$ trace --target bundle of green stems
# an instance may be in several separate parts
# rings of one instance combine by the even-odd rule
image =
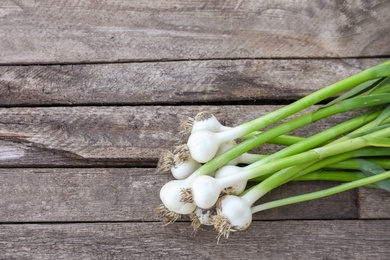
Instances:
[[[183,215],[189,215],[196,230],[200,225],[213,225],[218,232],[218,239],[222,236],[227,238],[231,231],[243,231],[251,225],[253,214],[273,208],[320,198],[363,186],[367,187],[390,190],[390,60],[323,88],[275,111],[234,127],[228,127],[221,124],[215,116],[205,111],[183,124],[189,135],[186,144],[179,146],[172,152],[166,152],[160,160],[159,171],[171,171],[176,179],[167,183],[161,188],[160,197],[163,203],[156,210],[164,221],[173,222]],[[340,182],[336,186],[314,192],[261,203],[257,202],[268,192],[292,181],[316,181],[316,180]],[[308,137],[301,137],[290,134],[294,130],[311,125],[318,121],[342,113],[349,115],[349,119],[329,127],[318,133],[309,133]],[[271,154],[253,154],[253,149],[260,150],[264,146],[271,143],[280,145],[280,149]],[[324,105],[324,100],[332,100]]]

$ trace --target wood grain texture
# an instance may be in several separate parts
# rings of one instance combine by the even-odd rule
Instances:
[[[233,233],[228,240],[221,239],[220,244],[216,246],[215,231],[210,228],[200,230],[196,237],[191,236],[191,228],[184,223],[176,223],[165,227],[160,223],[111,223],[77,224],[0,225],[0,246],[3,259],[100,259],[272,259],[372,259],[383,260],[388,259],[388,242],[390,238],[389,220],[375,221],[351,221],[298,221],[254,222],[250,228],[242,232]]]
[[[299,60],[228,60],[214,61],[152,62],[116,64],[33,66],[0,66],[0,105],[7,106],[13,106],[26,105],[30,106],[49,105],[129,105],[219,102],[249,102],[265,100],[272,100],[276,103],[282,100],[295,100],[337,81],[357,73],[372,66],[382,63],[385,59]]]
[[[172,178],[169,174],[156,174],[155,169],[135,168],[79,168],[63,169],[59,168],[43,169],[29,169],[0,169],[0,223],[13,222],[29,223],[36,222],[68,222],[127,221],[157,221],[161,220],[153,212],[156,207],[161,204],[159,197],[159,189]],[[255,215],[254,219],[270,220],[283,219],[356,219],[358,215],[355,190],[322,199],[266,211]],[[291,183],[273,191],[262,199],[263,202],[276,199],[326,188],[336,185],[335,183],[322,181],[324,182],[301,182]],[[188,217],[183,217],[183,221],[189,221]],[[375,212],[375,206],[371,209]]]
[[[112,0],[101,2],[86,0],[71,0],[62,2],[46,0],[42,1],[20,1],[4,0],[0,6],[0,50],[0,63],[4,64],[106,62],[146,60],[210,59],[296,57],[370,57],[390,54],[389,44],[390,2],[385,0],[360,1],[356,2],[339,1],[335,2],[282,0],[274,1],[239,0],[223,1],[211,1],[207,0],[189,1],[170,0],[157,2],[141,1]]]
[[[278,108],[278,106],[155,106],[87,107],[48,107],[26,108],[20,107],[0,109],[0,150],[5,151],[0,157],[0,166],[24,167],[29,166],[89,166],[93,165],[118,166],[155,166],[162,150],[172,149],[175,145],[185,143],[186,139],[180,136],[180,120],[195,116],[199,111],[210,111],[226,125],[233,126],[248,121]],[[352,115],[348,114],[337,115],[330,119],[317,122],[294,133],[301,136],[311,135],[335,124],[344,121]],[[265,145],[257,152],[266,153],[274,152],[276,147]]]
[[[368,219],[375,218],[373,219],[380,218],[389,218],[390,214],[390,192],[384,190],[380,190],[364,188],[359,188],[358,192],[359,204],[359,214],[360,218]]]
[[[231,234],[229,240],[222,239],[216,246],[216,231],[211,227],[201,227],[195,237],[187,216],[166,227],[152,211],[160,203],[159,190],[171,177],[167,173],[156,175],[155,169],[160,152],[186,140],[179,133],[180,120],[194,116],[201,111],[211,111],[226,125],[234,126],[279,108],[281,104],[297,99],[322,87],[384,61],[390,54],[390,0],[359,1],[232,0],[160,1],[114,0],[99,1],[85,0],[52,1],[48,0],[2,0],[0,7],[0,259],[275,259],[389,259],[390,213],[388,191],[361,188],[321,199],[278,208],[255,214],[253,223],[248,230]],[[335,182],[291,182],[262,197],[263,202],[335,186]],[[336,116],[293,133],[302,136],[308,136],[347,119],[352,114]],[[256,150],[260,153],[272,153],[281,147],[265,145]]]

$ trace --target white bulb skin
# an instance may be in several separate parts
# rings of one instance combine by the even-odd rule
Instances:
[[[226,165],[217,170],[217,171],[214,178],[219,179],[235,175],[240,173],[243,169],[240,167],[232,165]],[[230,187],[230,194],[238,195],[242,193],[245,189],[248,181],[244,180],[236,183]]]
[[[219,134],[204,130],[193,132],[190,136],[187,143],[191,156],[194,160],[200,163],[205,163],[211,160],[216,154],[220,146],[223,142],[219,140],[218,135]]]
[[[214,115],[210,114],[209,116],[211,116],[209,118],[200,120],[195,120],[198,118],[195,118],[191,132],[193,132],[201,130],[208,130],[215,133],[228,130],[232,128],[224,126],[217,120],[217,119]]]
[[[203,175],[198,177],[193,181],[191,185],[192,197],[195,205],[203,209],[208,209],[214,206],[217,201],[222,189],[221,188],[217,180],[212,177],[205,175]]]
[[[195,210],[196,206],[192,203],[188,203],[180,202],[181,198],[182,189],[189,188],[188,181],[184,180],[173,180],[168,182],[161,188],[160,193],[160,198],[166,208],[171,211],[179,214],[186,215],[191,213]]]
[[[233,141],[229,141],[229,142],[221,144],[219,148],[216,153],[216,156],[220,155],[224,153],[232,148],[237,145],[237,143]],[[242,156],[239,156],[226,163],[228,165],[236,165],[240,163],[240,157]]]
[[[251,206],[241,197],[233,195],[226,195],[219,200],[218,206],[219,210],[219,214],[224,217],[229,221],[232,226],[231,231],[241,231],[247,229],[250,225],[252,221],[252,217]]]
[[[256,155],[248,153],[243,153],[225,164],[228,165],[237,165],[241,163],[248,164],[250,164],[256,161],[259,157]],[[216,156],[220,155],[231,149],[237,145],[237,143],[234,140],[221,144],[216,154]]]
[[[175,166],[171,168],[171,172],[174,178],[180,180],[186,179],[189,176],[201,166],[201,164],[192,159],[190,159]]]

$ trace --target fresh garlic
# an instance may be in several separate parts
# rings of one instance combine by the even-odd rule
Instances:
[[[175,151],[174,152],[173,161],[173,165],[171,168],[171,172],[174,178],[181,180],[186,178],[189,176],[201,166],[201,164],[194,160],[191,156],[188,149],[187,145],[184,145],[177,147]]]
[[[219,179],[237,174],[239,174],[242,170],[242,168],[234,165],[226,165],[217,170],[215,177],[217,179]],[[224,189],[223,192],[226,194],[231,194],[238,195],[242,193],[245,189],[247,184],[247,180],[242,180],[229,187]]]
[[[208,209],[213,207],[218,198],[220,194],[222,189],[219,185],[219,180],[207,175],[197,177],[192,183],[191,186],[192,198],[195,204],[199,207],[204,209]]]
[[[231,231],[241,231],[247,229],[250,225],[252,221],[252,217],[251,204],[243,198],[233,195],[227,195],[220,198],[216,206],[217,211],[217,215],[214,216],[212,221],[215,227],[219,232],[218,238],[222,236],[228,237]]]
[[[220,146],[222,144],[228,140],[221,139],[218,134],[207,130],[198,130],[200,131],[193,132],[190,136],[187,143],[190,151],[191,157],[195,160],[200,163],[206,163],[214,157]]]
[[[208,130],[212,132],[220,132],[225,131],[231,129],[230,127],[227,127],[221,124],[216,117],[212,114],[208,112],[200,112],[195,116],[191,132],[193,132],[201,130]]]
[[[168,182],[161,188],[160,193],[160,198],[166,208],[171,211],[179,214],[186,215],[192,213],[196,207],[194,203],[187,202],[183,202],[182,195],[184,189],[189,188],[189,184],[188,179],[183,180],[173,180]]]

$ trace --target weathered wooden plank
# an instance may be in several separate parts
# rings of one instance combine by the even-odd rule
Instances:
[[[12,106],[19,105],[46,105],[71,104],[75,105],[94,104],[147,104],[213,102],[269,100],[294,100],[306,95],[337,81],[359,72],[369,67],[382,63],[385,59],[299,60],[238,60],[165,62],[159,63],[154,62],[118,64],[32,66],[0,66],[0,105]]]
[[[155,169],[127,168],[82,168],[22,169],[0,169],[0,222],[46,222],[133,221],[156,221],[161,220],[153,212],[156,207],[161,204],[159,197],[159,189],[172,178],[169,174],[156,174]],[[355,191],[350,191],[319,200],[283,207],[262,212],[255,215],[254,219],[350,219],[358,217]],[[273,191],[261,200],[267,201],[326,188],[335,185],[335,183],[325,182],[302,182],[289,184]],[[371,211],[375,211],[375,207],[372,207]],[[188,217],[182,219],[188,221]]]
[[[68,107],[6,108],[0,109],[0,150],[6,151],[0,157],[0,166],[16,166],[21,167],[37,165],[42,166],[49,166],[94,165],[125,165],[130,166],[139,165],[155,165],[162,150],[171,148],[179,143],[187,141],[179,135],[180,127],[180,118],[186,118],[205,110],[213,113],[228,126],[233,126],[255,118],[278,108],[277,106],[156,106],[91,107]],[[303,136],[311,135],[338,122],[344,121],[348,116],[343,114],[328,120],[321,121],[303,129],[296,133]],[[259,152],[268,153],[276,149],[270,146],[264,146]]]
[[[389,1],[383,0],[352,2],[327,2],[282,0],[267,2],[253,0],[241,1],[183,1],[173,0],[156,2],[115,0],[103,2],[71,0],[66,2],[40,1],[15,1],[7,0],[1,2],[0,31],[0,62],[4,64],[17,63],[59,63],[102,62],[145,60],[183,59],[238,58],[300,57],[348,57],[390,55],[389,21],[390,5]]]
[[[351,221],[290,221],[256,222],[246,231],[231,234],[228,240],[221,239],[219,245],[216,245],[216,233],[211,228],[202,230],[195,236],[191,236],[191,228],[184,223],[177,223],[165,227],[159,223],[104,223],[76,224],[0,225],[0,250],[4,259],[110,259],[261,259],[388,259],[388,244],[390,237],[389,220]]]
[[[390,192],[384,190],[380,190],[364,188],[359,188],[358,192],[359,206],[359,213],[360,217],[365,219],[376,218],[389,218],[390,214]]]
[[[106,167],[111,165],[120,166],[129,166],[133,165],[142,166],[155,166],[157,158],[148,159],[142,158],[137,159],[131,158],[84,158],[73,153],[62,150],[57,150],[27,142],[20,142],[15,138],[11,141],[8,136],[5,140],[0,140],[0,165],[3,167],[36,167],[59,166],[81,166],[85,167],[90,166],[101,166]]]

